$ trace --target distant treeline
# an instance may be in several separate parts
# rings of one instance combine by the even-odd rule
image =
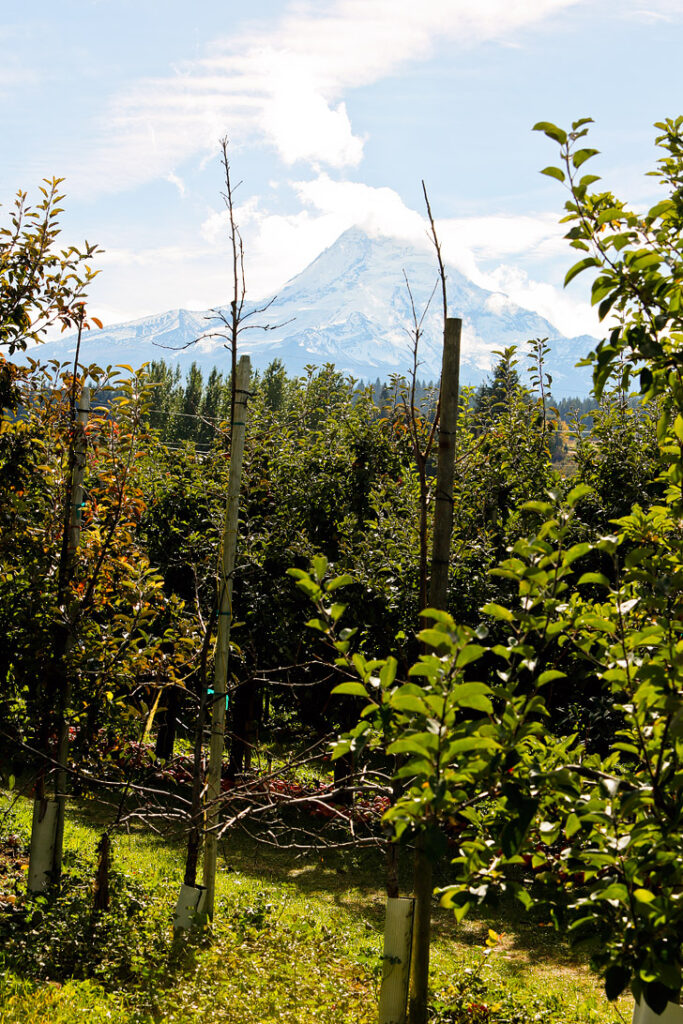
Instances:
[[[197,364],[193,363],[183,378],[180,368],[161,360],[150,363],[149,374],[156,387],[156,398],[150,413],[150,425],[160,430],[165,440],[177,442],[192,441],[200,445],[210,444],[221,424],[228,422],[230,406],[230,373],[224,374],[214,367],[206,378]],[[368,393],[379,411],[410,396],[410,384],[403,376],[395,375],[390,379],[364,383],[351,377],[345,378],[350,388],[357,393]],[[272,409],[279,410],[286,404],[288,390],[296,378],[291,378],[280,360],[274,359],[264,371],[254,371],[252,386],[262,388]],[[462,400],[477,410],[487,403],[493,407],[512,390],[524,390],[516,371],[512,370],[512,377],[501,386],[495,368],[490,377],[478,387],[462,388]],[[595,397],[566,397],[557,401],[548,393],[545,402],[551,416],[556,411],[561,422],[570,425],[579,417],[590,430],[596,403]],[[436,405],[438,382],[417,379],[414,386],[414,402],[428,417]],[[530,399],[538,397],[530,390]],[[315,368],[311,367],[306,370],[312,374]]]

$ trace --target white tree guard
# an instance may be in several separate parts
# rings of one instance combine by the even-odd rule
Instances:
[[[661,1015],[658,1015],[643,1001],[634,1005],[633,1024],[683,1024],[683,1008],[680,1004],[669,1003],[664,1011]]]
[[[203,886],[189,886],[182,883],[174,913],[173,924],[175,932],[192,930],[201,918],[206,915],[207,899],[207,889]]]
[[[59,810],[59,805],[57,801],[51,800],[41,801],[35,799],[33,807],[32,837],[31,842],[27,886],[29,893],[38,894],[44,891],[52,880]]]
[[[384,943],[383,973],[380,995],[379,1012],[379,1024],[405,1024],[409,982],[414,906],[414,900],[410,898],[387,898],[387,904]]]

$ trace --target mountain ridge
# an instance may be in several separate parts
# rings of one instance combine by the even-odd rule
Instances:
[[[244,304],[251,328],[240,335],[240,352],[249,354],[256,369],[263,369],[275,358],[281,359],[289,373],[301,373],[305,366],[333,362],[337,369],[360,379],[388,378],[392,373],[407,373],[412,363],[412,311],[407,278],[419,318],[433,294],[422,324],[419,373],[421,378],[438,380],[441,365],[442,313],[437,271],[433,255],[391,238],[370,236],[358,228],[350,228],[269,299]],[[523,309],[502,292],[487,291],[465,277],[459,270],[446,266],[449,313],[463,317],[461,379],[464,384],[478,384],[485,377],[494,359],[493,352],[517,344],[522,360],[525,341],[539,337],[548,338],[551,351],[547,367],[558,393],[586,394],[590,387],[590,372],[573,365],[596,345],[596,339],[586,335],[568,339],[538,313]],[[178,308],[91,332],[83,345],[83,361],[103,364],[122,363],[136,366],[161,357],[186,369],[195,360],[204,371],[230,363],[220,338],[209,336],[221,326],[215,310],[230,311],[228,306],[200,312]],[[75,335],[44,343],[41,355],[67,360],[75,349]],[[258,309],[267,306],[268,328],[258,325]]]

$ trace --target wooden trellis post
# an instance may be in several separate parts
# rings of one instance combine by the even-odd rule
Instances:
[[[219,564],[218,634],[215,661],[209,761],[206,795],[206,837],[204,846],[203,879],[206,895],[205,913],[213,917],[217,853],[216,830],[219,818],[222,762],[224,747],[230,632],[233,612],[232,605],[233,583],[237,546],[239,503],[246,430],[248,392],[250,380],[250,361],[248,356],[241,356],[237,368],[234,409],[232,426],[228,496]]]
[[[440,412],[431,572],[428,602],[429,607],[445,610],[447,605],[448,576],[453,519],[453,494],[456,436],[459,405],[459,369],[462,320],[458,318],[447,318],[445,324],[440,399]],[[414,870],[415,909],[413,931],[413,947],[411,963],[410,1024],[426,1024],[429,965],[432,891],[432,862],[427,847],[427,837],[422,834],[417,837]]]

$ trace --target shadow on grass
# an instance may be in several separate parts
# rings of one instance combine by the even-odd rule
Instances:
[[[378,935],[383,932],[385,904],[383,856],[379,850],[366,850],[359,853],[322,850],[300,853],[268,845],[235,828],[219,844],[219,870],[238,873],[263,885],[270,883],[294,886],[303,897],[316,897],[332,904],[352,917],[364,921],[367,928]],[[506,898],[493,905],[472,910],[461,924],[457,925],[451,912],[434,904],[433,933],[435,941],[474,950],[485,945],[490,929],[502,935],[501,948],[508,956],[507,970],[522,973],[532,965],[545,964],[571,968],[585,962],[585,956],[574,953],[538,911],[527,912],[517,900]],[[181,880],[184,858],[184,835],[179,825],[167,825],[157,835],[141,822],[134,822],[120,832],[143,840],[151,851],[163,849],[166,856],[171,848],[178,860],[178,884]],[[113,805],[98,801],[74,801],[69,810],[69,819],[86,828],[100,831],[112,821]],[[403,848],[399,857],[401,893],[409,894],[412,887],[412,852]],[[435,884],[444,886],[448,880],[448,864],[445,860],[435,869]]]

